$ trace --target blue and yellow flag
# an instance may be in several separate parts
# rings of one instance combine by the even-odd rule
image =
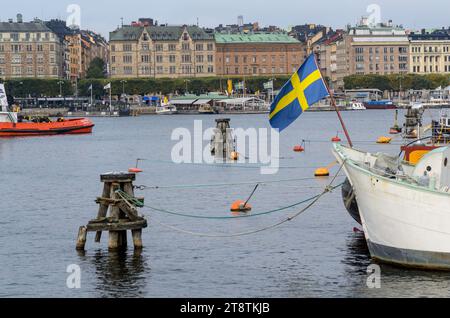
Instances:
[[[291,124],[305,111],[311,106],[329,95],[328,89],[323,79],[315,58],[314,54],[311,54],[299,69],[283,87],[271,106],[270,119],[271,126],[281,132]]]

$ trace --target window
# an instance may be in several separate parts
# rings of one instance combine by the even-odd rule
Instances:
[[[19,33],[11,33],[10,36],[11,40],[14,41],[19,41]]]
[[[36,49],[38,52],[42,52],[43,50],[43,45],[42,44],[38,44],[36,48]]]
[[[13,65],[12,70],[13,75],[21,75],[22,71],[21,67],[19,66],[14,66]],[[41,74],[43,74],[43,67],[42,70]]]
[[[169,58],[169,62],[171,63],[175,63],[176,61],[176,56],[174,55],[170,55]]]
[[[212,43],[208,43],[207,46],[207,50],[209,51],[213,51],[214,49],[214,44]]]
[[[21,45],[11,45],[11,51],[15,53],[20,52],[21,52]]]
[[[162,63],[163,61],[163,56],[161,55],[157,55],[156,58],[156,62],[158,63]]]
[[[182,46],[182,50],[186,51],[190,50],[190,46],[189,43],[183,43]]]
[[[163,74],[163,67],[162,66],[158,66],[157,69],[157,73],[159,74]]]
[[[208,57],[207,58],[209,63],[215,62],[214,61],[214,56],[212,55],[208,55]]]
[[[123,58],[123,63],[127,63],[128,64],[132,63],[132,56],[130,55],[124,55]]]
[[[155,46],[157,52],[161,52],[165,49],[164,48],[163,44],[156,44],[156,48]]]
[[[111,56],[111,62],[114,63],[116,62],[116,56]]]
[[[176,74],[176,67],[174,66],[170,66],[169,71],[170,74]]]
[[[123,51],[126,52],[131,52],[132,50],[132,45],[130,44],[124,44],[123,47]]]
[[[146,75],[147,75],[151,74],[151,70],[150,66],[142,66],[141,69],[141,74]]]
[[[12,64],[21,64],[21,56],[19,55],[13,55],[11,61]]]
[[[168,48],[170,52],[176,51],[176,45],[174,44],[169,44]]]
[[[203,51],[204,47],[204,45],[202,44],[196,44],[196,51]]]
[[[133,67],[131,66],[124,66],[124,74],[127,75],[132,75],[133,73]]]
[[[148,43],[143,43],[142,46],[142,50],[145,51],[150,51],[150,47]]]
[[[116,51],[116,46],[115,45],[111,45],[111,51],[114,52]]]
[[[202,55],[197,55],[196,58],[196,62],[199,63],[203,63],[204,61],[204,56]]]
[[[238,74],[239,74],[239,67],[235,67],[235,72],[233,73]]]
[[[204,71],[204,66],[202,65],[198,65],[196,69],[197,73],[203,73]]]
[[[239,56],[235,56],[234,58],[234,62],[237,63],[239,63]]]
[[[214,73],[214,66],[208,66],[208,73]]]
[[[355,48],[356,55],[357,54],[363,54],[364,52],[364,48],[357,47],[358,48]]]
[[[5,57],[4,56],[0,56],[0,64],[5,64]]]
[[[141,58],[141,62],[144,63],[150,63],[150,55],[142,55]]]

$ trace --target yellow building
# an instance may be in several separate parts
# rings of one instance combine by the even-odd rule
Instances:
[[[214,35],[197,26],[174,26],[134,25],[132,26],[124,26],[110,33],[110,73],[112,78],[150,77],[159,78],[202,77],[215,76],[215,46]]]
[[[440,30],[432,32],[427,32],[423,31],[417,34],[413,33],[409,34],[410,44],[410,72],[417,74],[442,73],[450,73],[450,36],[447,32]]]

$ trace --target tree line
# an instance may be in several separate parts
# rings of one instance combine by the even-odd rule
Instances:
[[[425,75],[411,74],[400,74],[380,75],[376,75],[352,75],[344,78],[345,88],[346,90],[355,89],[367,89],[369,88],[378,89],[382,91],[394,91],[394,92],[410,90],[431,90],[440,87],[446,87],[450,85],[450,75],[440,74],[429,74]]]

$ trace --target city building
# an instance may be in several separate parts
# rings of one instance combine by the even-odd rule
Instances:
[[[107,65],[109,56],[108,45],[107,41],[99,35],[91,31],[79,30],[75,30],[73,33],[65,36],[69,51],[69,73],[68,78],[72,81],[85,78],[91,63],[95,58],[101,58]]]
[[[31,22],[24,22],[21,14],[18,14],[16,23],[11,19],[7,22],[0,22],[0,78],[6,79],[13,78],[59,78],[63,76],[64,66],[64,50],[61,40],[44,22],[37,19]]]
[[[430,31],[423,30],[418,33],[409,33],[410,47],[409,51],[410,55],[410,65],[409,69],[410,73],[418,74],[441,73],[450,73],[450,35],[448,30],[443,29],[439,30]]]
[[[221,24],[214,29],[214,33],[230,33],[234,34],[247,33],[255,32],[274,33],[279,33],[284,31],[279,28],[280,27],[274,26],[260,27],[259,23],[257,22],[248,23],[244,23],[244,18],[241,14],[237,19],[237,24],[233,24],[225,25]]]
[[[341,86],[345,76],[356,74],[361,75],[376,74],[380,75],[408,73],[410,64],[409,57],[409,40],[406,31],[400,26],[393,26],[391,21],[386,24],[369,25],[367,19],[363,18],[358,26],[354,27],[349,27],[342,42],[338,44],[336,57],[337,57],[338,72],[337,77]]]
[[[200,77],[215,76],[215,43],[213,34],[197,26],[186,26],[153,25],[145,26],[138,25],[136,26],[123,26],[110,33],[110,74],[112,78],[151,77],[157,78]]]
[[[306,43],[306,53],[307,55],[311,54],[314,50],[315,44],[333,35],[334,31],[330,28],[322,25],[310,24],[305,24],[303,25],[298,25],[291,28],[289,34],[297,39],[301,42]]]
[[[318,63],[322,73],[329,81],[331,89],[338,86],[338,80],[337,73],[338,67],[337,62],[338,44],[343,40],[344,34],[344,30],[337,30],[337,31],[329,33],[319,41],[313,45],[313,50],[316,54]]]
[[[224,76],[266,76],[289,75],[296,71],[303,62],[305,58],[305,47],[302,43],[285,33],[259,33],[237,34],[230,34],[216,33],[215,36],[217,51],[216,56],[216,63],[217,75]]]

